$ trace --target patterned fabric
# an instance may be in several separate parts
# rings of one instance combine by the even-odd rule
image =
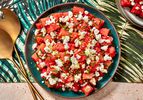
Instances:
[[[27,32],[29,29],[31,25],[41,13],[53,6],[59,4],[69,2],[77,2],[84,3],[91,6],[98,8],[100,10],[112,21],[116,28],[119,34],[121,41],[121,51],[122,49],[121,59],[118,70],[117,71],[114,77],[114,81],[123,82],[143,82],[143,36],[143,32],[141,28],[138,28],[130,24],[127,20],[122,17],[117,8],[114,0],[10,0],[2,0],[0,3],[0,7],[10,7],[18,16],[21,22],[22,28],[22,30],[16,42],[17,47],[23,62],[25,65],[24,49],[24,45]],[[15,69],[13,65],[10,61],[6,60],[0,60],[0,82],[25,82],[21,75],[18,74],[17,69]],[[30,74],[31,73],[27,70],[29,77],[32,81],[34,81]],[[14,52],[13,56],[17,61],[17,59]],[[26,65],[25,64],[26,69],[28,69]]]

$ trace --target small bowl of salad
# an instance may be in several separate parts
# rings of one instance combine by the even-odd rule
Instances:
[[[111,79],[115,73],[119,63],[120,55],[120,43],[118,35],[112,23],[106,18],[104,14],[95,8],[79,3],[68,3],[64,4],[57,5],[49,9],[39,16],[38,18],[31,27],[27,36],[25,49],[26,61],[29,68],[32,74],[35,79],[39,84],[41,86],[48,91],[61,96],[68,98],[76,98],[88,96],[98,91],[106,85]]]
[[[137,26],[143,28],[143,0],[116,0],[116,3],[118,8],[121,13],[128,21]]]

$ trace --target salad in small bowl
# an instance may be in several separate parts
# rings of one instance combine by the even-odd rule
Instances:
[[[45,89],[61,96],[66,97],[80,97],[87,96],[99,90],[105,86],[110,80],[113,76],[118,66],[120,55],[120,44],[118,35],[113,25],[101,12],[94,8],[83,4],[77,3],[66,3],[68,4],[63,4],[55,6],[48,10],[43,13],[35,22],[32,26],[27,36],[26,44],[25,48],[26,60],[30,70],[33,76],[38,83]]]
[[[116,0],[116,3],[118,8],[121,13],[128,21],[137,26],[143,28],[143,0]]]

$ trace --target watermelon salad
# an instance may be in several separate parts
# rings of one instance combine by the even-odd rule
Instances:
[[[131,9],[130,12],[140,17],[141,18],[143,18],[143,0],[121,0],[121,6],[124,7],[129,7]]]
[[[36,64],[37,66],[37,70],[39,70],[41,74],[41,76],[44,80],[43,82],[50,88],[59,89],[63,91],[68,90],[70,90],[76,92],[83,92],[86,96],[92,93],[96,88],[96,83],[102,79],[105,73],[107,73],[109,67],[112,63],[114,57],[116,53],[115,48],[112,42],[113,41],[113,37],[109,35],[111,31],[107,28],[103,27],[104,25],[104,20],[101,19],[96,17],[83,8],[75,6],[74,6],[71,11],[54,13],[44,18],[41,18],[36,24],[36,29],[34,35],[35,42],[32,47],[34,51],[32,58]]]

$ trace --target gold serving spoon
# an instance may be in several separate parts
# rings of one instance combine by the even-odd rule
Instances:
[[[9,34],[5,31],[1,29],[0,30],[0,59],[7,59],[13,62],[14,65],[22,75],[29,85],[39,97],[41,99],[39,100],[44,100],[43,97],[42,97],[34,86],[29,80],[22,70],[14,60],[12,57],[13,47],[15,51],[16,48],[14,46],[13,41]]]
[[[28,77],[25,69],[21,59],[14,44],[20,32],[21,28],[21,26],[18,18],[14,12],[13,12],[9,9],[2,9],[1,12],[2,10],[4,17],[3,15],[1,20],[0,18],[0,28],[1,28],[7,32],[11,37],[13,42],[14,48],[15,51],[18,58],[18,60],[23,71],[23,72],[26,76],[27,77]],[[31,92],[33,96],[34,100],[37,100],[37,98],[34,92],[30,86],[29,87]],[[42,98],[43,97],[39,94],[41,93],[38,93],[38,96],[41,96],[38,98]]]

